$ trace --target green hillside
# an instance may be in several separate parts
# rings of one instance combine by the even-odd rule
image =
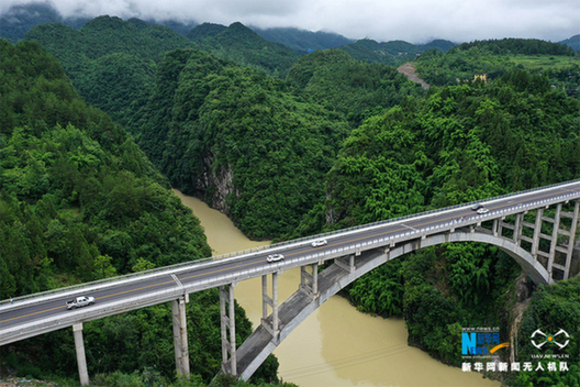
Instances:
[[[317,50],[322,50],[331,48],[335,48],[353,43],[353,40],[338,34],[323,32],[322,31],[314,32],[302,30],[295,28],[273,28],[263,29],[251,27],[256,33],[265,39],[282,44],[294,50],[300,54],[305,54]]]
[[[0,42],[0,219],[0,300],[78,283],[208,257],[211,251],[199,221],[169,189],[166,178],[158,173],[126,132],[102,112],[85,104],[71,86],[59,63],[37,43],[24,41],[14,46],[4,39]],[[84,330],[89,374],[109,385],[116,378],[166,385],[174,381],[175,364],[171,328],[171,311],[169,305],[158,305],[146,309],[85,323]],[[78,378],[72,333],[69,329],[53,332],[3,347],[0,353],[0,373],[13,372],[22,377]],[[220,333],[219,318],[219,291],[215,290],[193,294],[187,306],[189,316],[196,316],[188,324],[193,380],[208,384],[218,371],[221,363]],[[243,339],[251,333],[251,325],[241,308],[236,307],[236,331]],[[276,381],[277,361],[271,356],[255,377]]]
[[[26,34],[26,39],[36,41],[57,57],[74,86],[88,103],[107,112],[115,122],[124,125],[133,120],[132,116],[146,100],[152,91],[157,63],[163,59],[165,52],[178,48],[191,48],[196,46],[190,41],[166,27],[151,25],[137,19],[132,19],[126,22],[116,17],[102,16],[90,21],[79,30],[60,24],[44,24],[36,26]]]
[[[140,119],[130,128],[139,135],[138,142],[151,159],[169,178],[174,187],[203,198],[209,203],[229,215],[244,232],[255,238],[271,237],[292,229],[323,193],[323,177],[335,157],[335,150],[347,133],[346,123],[316,104],[306,103],[292,94],[283,82],[266,76],[262,73],[199,52],[178,50],[169,54],[159,67],[157,89]]]
[[[207,39],[211,38],[226,30],[228,28],[225,26],[220,24],[208,23],[204,23],[197,26],[190,30],[186,36],[187,38],[196,43],[200,43]]]
[[[341,49],[335,49],[314,52],[301,58],[291,69],[286,80],[295,88],[297,92],[311,100],[324,106],[327,110],[339,112],[347,119],[354,129],[361,124],[365,119],[399,103],[408,95],[421,96],[425,93],[419,85],[409,81],[393,67],[377,63],[369,64],[356,60]]]
[[[414,60],[417,56],[428,50],[434,49],[446,52],[456,44],[442,40],[437,40],[425,45],[416,45],[401,41],[392,41],[381,43],[368,39],[362,39],[354,43],[340,47],[355,59],[370,63],[380,63],[392,66],[397,66],[403,63]]]
[[[420,77],[430,84],[439,86],[448,85],[454,85],[460,82],[473,80],[476,75],[485,75],[488,80],[497,78],[514,68],[526,69],[538,74],[547,75],[550,83],[556,87],[563,87],[570,96],[578,96],[578,88],[580,84],[580,58],[571,48],[563,44],[553,43],[532,39],[505,39],[501,40],[477,41],[456,46],[446,53],[436,50],[427,51],[413,62]]]
[[[58,62],[30,40],[14,46],[2,40],[0,91],[0,259],[2,298],[205,256],[210,254],[198,222],[168,190],[169,185],[198,197],[227,214],[245,234],[256,239],[297,237],[376,221],[580,177],[579,65],[577,55],[566,46],[533,40],[511,39],[463,44],[445,51],[446,41],[420,47],[399,41],[381,44],[366,39],[341,49],[321,50],[300,57],[291,49],[267,41],[237,22],[228,27],[206,24],[196,27],[186,39],[163,27],[101,16],[78,31],[55,24],[38,25],[27,37],[41,42],[62,61],[66,77]],[[461,326],[498,326],[507,334],[512,326],[517,285],[536,290],[510,257],[487,245],[463,244],[426,249],[382,266],[345,289],[343,293],[359,310],[383,316],[404,316],[409,332],[409,342],[448,364],[458,365]],[[171,339],[158,328],[169,321],[168,311],[162,306],[87,325],[86,331],[98,344],[87,352],[96,360],[110,347],[117,356],[89,371],[103,374],[103,385],[116,369],[126,375],[136,370],[139,386],[172,383]],[[188,307],[199,319],[188,328],[200,341],[191,354],[195,361],[198,384],[207,383],[220,364],[218,336],[216,292],[198,293]],[[1,359],[14,367],[21,363],[41,374],[50,366],[33,355],[38,347],[58,364],[56,375],[67,375],[72,357],[72,335],[62,332],[25,342]],[[538,313],[576,305],[574,281],[569,285],[539,291],[521,329],[528,334]],[[410,59],[431,88],[426,92],[387,64]],[[543,385],[542,375],[529,373],[527,380],[505,376],[516,386]],[[258,374],[266,380],[275,380],[276,360],[271,357]],[[91,103],[111,113],[112,119],[81,101],[70,83]],[[241,337],[250,332],[247,320],[239,320]],[[574,379],[580,366],[571,360]],[[119,126],[120,122],[134,135],[135,141]],[[153,362],[160,367],[154,372],[146,367]],[[68,344],[51,353],[60,341]],[[551,315],[553,324],[565,323]]]
[[[408,97],[400,105],[367,120],[348,137],[325,181],[326,200],[306,216],[292,237],[348,227],[563,181],[580,178],[580,130],[578,118],[579,101],[566,95],[564,90],[550,87],[548,79],[522,70],[515,70],[488,84],[481,82],[431,89],[424,99]],[[470,243],[445,245],[426,249],[385,265],[356,281],[344,293],[360,310],[384,316],[403,315],[409,331],[409,342],[447,363],[460,365],[460,333],[463,326],[498,326],[505,332],[509,331],[514,303],[513,286],[522,269],[507,255],[488,245]],[[533,385],[542,378],[539,374],[529,379]],[[580,367],[580,357],[568,362]]]
[[[192,40],[198,42],[202,50],[223,59],[231,60],[243,66],[264,70],[270,75],[275,77],[284,78],[288,70],[298,58],[298,54],[288,47],[281,44],[269,41],[261,37],[252,30],[237,21],[226,28],[218,25],[203,24],[193,29],[188,35]]]

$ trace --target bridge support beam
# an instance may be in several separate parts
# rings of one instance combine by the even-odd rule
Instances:
[[[237,375],[236,341],[235,330],[234,288],[235,284],[232,284],[220,287],[220,301],[221,323],[222,358],[222,371],[224,374]],[[228,330],[229,332],[229,341],[228,338]]]
[[[78,323],[73,325],[74,338],[76,350],[80,381],[81,385],[89,385],[89,380],[86,359],[83,336],[83,323]]]
[[[344,258],[335,258],[334,263],[338,266],[342,268],[349,273],[353,273],[356,269],[355,262],[355,255],[350,255],[346,258],[348,259],[348,264],[342,259]]]
[[[278,340],[280,326],[279,322],[278,307],[278,273],[272,273],[272,296],[268,296],[267,281],[267,275],[262,276],[262,299],[263,315],[261,321],[261,325],[270,333],[272,337]],[[271,318],[268,315],[269,310],[268,306],[272,309]]]
[[[185,296],[172,301],[172,313],[173,327],[174,343],[177,375],[189,376],[190,371],[188,344],[186,314],[185,305],[187,301]]]

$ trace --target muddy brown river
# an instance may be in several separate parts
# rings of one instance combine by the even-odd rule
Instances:
[[[463,373],[461,369],[444,365],[419,349],[408,346],[405,324],[402,319],[385,319],[360,313],[344,299],[339,296],[333,296],[293,331],[290,335],[274,352],[280,362],[279,375],[284,381],[292,382],[302,387],[372,387],[376,386],[425,387],[447,387],[500,386],[500,383],[486,379],[476,373]],[[174,190],[186,206],[190,207],[200,220],[215,255],[238,251],[269,243],[252,241],[245,237],[224,214],[210,208],[198,199],[186,196]],[[245,310],[255,328],[261,316],[261,279],[257,278],[240,282],[234,289],[235,298]],[[300,282],[299,270],[288,270],[279,277],[279,304],[296,291]]]

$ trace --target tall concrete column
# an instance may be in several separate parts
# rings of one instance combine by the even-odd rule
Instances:
[[[79,323],[73,325],[74,338],[77,356],[77,360],[79,372],[80,381],[81,385],[89,385],[89,380],[86,359],[83,336],[82,329],[83,331],[83,323]]]
[[[312,290],[314,295],[318,295],[318,264],[313,264],[312,267],[312,278],[313,276],[312,285]]]
[[[520,214],[516,214],[516,219],[514,228],[513,239],[516,245],[519,246],[521,245],[522,225],[524,214],[522,213],[518,213]]]
[[[272,308],[273,308],[272,315],[272,324],[273,330],[274,332],[278,332],[279,327],[278,308],[278,274],[273,272],[272,277],[272,299],[273,303]]]
[[[301,266],[301,278],[300,289],[304,291],[308,295],[312,297],[313,299],[317,297],[318,293],[318,264],[311,265],[312,273],[310,273],[306,270],[306,266]]]
[[[173,327],[174,343],[176,364],[177,374],[180,375],[188,376],[190,372],[188,345],[187,326],[185,303],[186,303],[185,297],[181,297],[178,299],[172,301],[172,313]]]
[[[580,201],[576,201],[575,203],[571,226],[567,252],[566,258],[565,267],[564,279],[568,279],[570,274],[570,270],[574,248],[575,238],[579,220],[580,206]]]
[[[541,231],[543,212],[543,208],[539,208],[541,209],[537,209],[534,230],[532,246],[531,251],[532,257],[533,255],[536,260],[537,258],[537,253],[539,249],[539,244]]]
[[[497,219],[494,219],[493,222],[492,231],[494,236],[497,237],[499,232],[498,233],[499,227],[499,223],[501,222]]]
[[[263,321],[267,319],[269,310],[268,309],[268,305],[272,306],[271,300],[268,295],[267,284],[267,275],[263,275],[261,279],[262,281],[262,321]]]
[[[235,326],[234,292],[233,290],[234,284],[220,287],[220,303],[221,325],[222,355],[222,373],[233,375],[237,375],[236,339]],[[228,338],[228,330],[229,332],[229,341]]]
[[[552,274],[553,265],[555,257],[556,249],[558,238],[558,233],[560,225],[560,215],[562,207],[562,203],[558,203],[556,207],[556,212],[555,216],[553,220],[553,229],[551,238],[551,242],[548,262],[547,269],[551,278],[553,273]]]
[[[263,314],[261,322],[262,325],[275,339],[278,335],[279,326],[278,307],[278,273],[272,273],[272,297],[269,296],[267,290],[267,275],[262,276],[262,302]],[[271,317],[271,321],[268,320],[268,306],[270,306],[272,310]]]

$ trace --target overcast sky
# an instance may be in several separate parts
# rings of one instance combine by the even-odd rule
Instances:
[[[295,27],[311,31],[335,32],[352,39],[370,38],[382,42],[394,40],[404,40],[411,43],[425,43],[434,39],[446,39],[457,43],[508,37],[541,39],[556,42],[580,33],[580,0],[51,0],[63,16],[87,16],[92,17],[102,15],[118,16],[124,19],[132,17],[161,20],[174,19],[185,22],[192,20],[198,23],[208,22],[226,25],[238,21],[246,25],[264,28],[275,27]],[[30,0],[0,0],[0,13],[4,13],[13,5],[30,3]]]

